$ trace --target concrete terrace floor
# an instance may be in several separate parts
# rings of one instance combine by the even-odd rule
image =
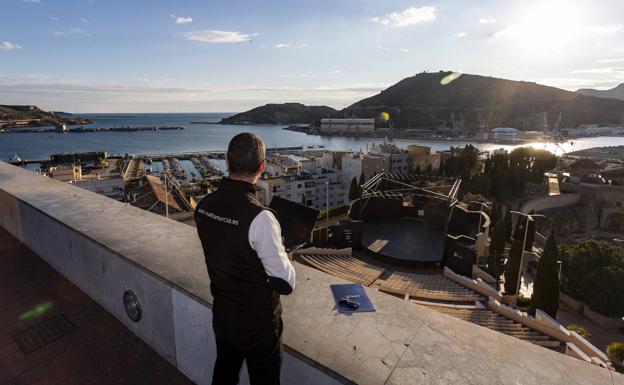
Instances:
[[[192,382],[131,332],[120,322],[21,243],[0,227],[0,385],[55,384],[69,385],[74,384],[123,384],[134,385],[149,384],[162,385],[192,384]],[[14,339],[16,333],[32,327],[62,313],[77,329],[28,354],[24,354]]]

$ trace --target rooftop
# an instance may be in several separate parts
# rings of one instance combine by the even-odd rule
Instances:
[[[122,384],[191,384],[191,381],[71,282],[58,273],[38,256],[0,227],[0,280],[1,284],[0,297],[1,308],[0,327],[0,384],[86,384],[93,383]],[[71,325],[54,336],[42,333],[44,327],[60,318]],[[50,328],[46,328],[45,332],[50,333]]]

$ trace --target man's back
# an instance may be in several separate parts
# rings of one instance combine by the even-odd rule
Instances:
[[[215,317],[233,322],[240,328],[256,327],[258,323],[272,324],[273,319],[281,315],[281,307],[279,303],[279,296],[267,283],[267,275],[263,265],[256,251],[252,249],[249,240],[249,231],[252,223],[264,209],[255,198],[253,185],[246,182],[224,178],[218,190],[204,198],[197,207],[195,217],[199,235],[201,239],[211,283],[211,289],[214,299],[213,310]]]

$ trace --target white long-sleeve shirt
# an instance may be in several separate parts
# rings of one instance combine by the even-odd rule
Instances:
[[[250,246],[258,254],[268,278],[269,283],[275,290],[281,294],[290,294],[295,288],[296,273],[294,268],[288,257],[282,242],[281,235],[281,228],[273,213],[267,210],[262,210],[254,219],[250,225],[248,237]]]

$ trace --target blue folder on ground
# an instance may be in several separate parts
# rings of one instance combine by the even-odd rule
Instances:
[[[368,312],[376,311],[376,308],[368,296],[364,288],[361,284],[338,284],[334,285],[330,285],[339,313]],[[357,309],[349,305],[347,301],[343,301],[347,299],[358,303]]]

